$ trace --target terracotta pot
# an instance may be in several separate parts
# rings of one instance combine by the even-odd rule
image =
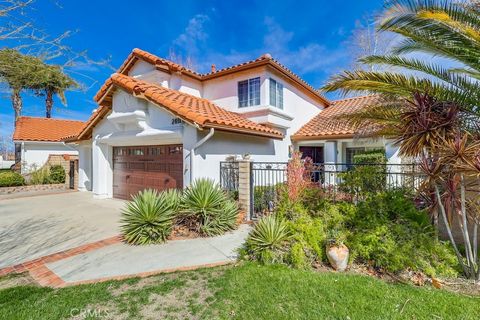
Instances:
[[[346,269],[348,265],[349,253],[349,249],[343,244],[339,245],[328,245],[326,249],[326,254],[329,261],[333,268],[338,271],[342,272]]]

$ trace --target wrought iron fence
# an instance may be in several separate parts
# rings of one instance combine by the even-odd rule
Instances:
[[[311,187],[320,189],[324,192],[324,196],[334,201],[357,201],[365,197],[366,193],[378,192],[384,190],[399,188],[406,188],[416,191],[423,180],[423,176],[417,169],[416,164],[358,164],[336,163],[305,163],[305,178],[311,181]],[[251,192],[253,196],[252,205],[252,217],[256,218],[266,213],[273,212],[279,200],[281,188],[287,182],[287,162],[253,162],[251,168]]]
[[[284,185],[287,180],[287,162],[253,162],[251,165],[251,188],[252,202],[251,206],[252,218],[258,218],[259,216],[268,212],[272,212],[279,200],[280,192],[280,187]]]
[[[416,164],[359,164],[337,163],[305,163],[305,179],[311,181],[311,187],[321,189],[324,197],[334,201],[350,201],[355,202],[364,198],[367,194],[390,189],[405,188],[416,192],[424,179],[424,175],[420,172]],[[274,211],[282,193],[281,189],[285,187],[287,180],[287,162],[252,162],[250,170],[251,178],[251,206],[252,218],[257,218],[262,215]],[[232,161],[220,162],[220,184],[223,189],[229,191],[234,197],[238,197],[239,181],[239,163]]]
[[[223,162],[220,162],[220,186],[225,190],[231,193],[234,198],[238,197],[239,179],[239,163],[234,161],[227,161]]]

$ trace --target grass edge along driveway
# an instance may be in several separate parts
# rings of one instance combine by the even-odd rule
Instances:
[[[59,289],[42,288],[30,285],[23,285],[0,290],[0,319],[48,319],[77,318],[150,318],[175,319],[182,318],[215,319],[399,319],[477,319],[480,314],[480,297],[470,297],[432,288],[420,288],[408,285],[387,283],[371,277],[353,274],[342,274],[330,272],[321,273],[289,269],[282,266],[262,266],[251,262],[238,265],[159,275],[141,279],[137,278],[126,280],[84,285]]]

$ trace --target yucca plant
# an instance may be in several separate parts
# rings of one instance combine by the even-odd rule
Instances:
[[[133,197],[132,201],[128,201],[122,212],[121,227],[122,233],[124,238],[128,243],[137,245],[161,243],[166,241],[172,230],[174,219],[179,208],[180,202],[180,195],[178,191],[173,189],[159,193],[158,191],[151,189],[146,189]]]
[[[237,223],[238,211],[238,206],[236,202],[229,200],[223,205],[223,209],[215,212],[215,214],[207,216],[206,220],[204,222],[200,227],[200,232],[205,235],[209,236],[220,235],[226,232],[234,229]]]
[[[182,218],[184,222],[196,231],[204,235],[210,236],[222,234],[227,231],[235,229],[238,212],[238,208],[235,202],[231,201],[220,187],[213,180],[207,179],[197,179],[184,192],[182,199]]]
[[[265,262],[275,262],[281,254],[283,245],[290,239],[291,234],[286,221],[272,214],[262,217],[256,224],[254,228],[249,235],[246,242],[246,248],[248,253],[255,259]]]

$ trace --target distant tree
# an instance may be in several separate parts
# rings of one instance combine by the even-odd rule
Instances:
[[[60,66],[54,65],[43,64],[33,79],[34,83],[32,83],[30,88],[34,90],[37,95],[45,96],[46,117],[50,119],[54,101],[53,98],[56,94],[65,106],[66,102],[65,91],[78,86],[77,82],[69,76],[65,74]]]
[[[113,70],[108,59],[97,61],[90,59],[86,50],[78,51],[69,46],[66,42],[75,32],[68,30],[60,34],[52,35],[46,32],[44,28],[38,26],[35,20],[36,9],[34,0],[0,0],[0,46],[17,50],[17,58],[22,53],[26,53],[29,60],[32,56],[40,58],[35,62],[42,61],[46,62],[55,60],[60,66],[44,71],[44,79],[31,79],[32,71],[24,70],[25,62],[11,66],[0,66],[11,71],[15,67],[20,66],[19,75],[6,81],[5,75],[2,77],[4,81],[15,86],[9,85],[12,90],[12,100],[15,104],[16,118],[21,114],[22,102],[20,92],[27,88],[22,83],[26,81],[48,80],[45,84],[45,90],[37,89],[37,93],[41,92],[46,95],[47,115],[51,113],[51,109],[53,102],[53,97],[56,93],[64,101],[63,91],[73,86],[79,86],[62,71],[70,69],[77,75],[94,84],[96,80],[84,74],[78,72],[75,68],[76,66],[91,65],[105,66]],[[61,1],[52,1],[53,4],[61,8]],[[30,79],[24,79],[23,74],[29,74]]]
[[[37,95],[46,96],[46,117],[50,119],[53,106],[53,99],[54,95],[58,96],[65,105],[66,101],[64,91],[79,85],[71,77],[64,73],[61,67],[57,65],[50,65],[45,63],[40,59],[33,56],[23,54],[13,49],[2,49],[0,52],[0,82],[6,83],[11,90],[11,99],[15,114],[15,122],[21,114],[23,106],[21,92],[27,90],[33,90]]]
[[[32,85],[32,75],[37,73],[43,64],[41,60],[32,56],[22,54],[16,50],[12,49],[2,49],[0,52],[0,81],[6,83],[11,90],[11,98],[12,106],[15,112],[15,122],[21,114],[23,105],[23,103],[21,95],[22,91],[30,89]]]
[[[348,46],[354,60],[355,67],[361,69],[367,69],[371,71],[379,70],[382,66],[362,63],[360,59],[366,56],[386,54],[397,37],[393,32],[378,32],[379,23],[378,22],[377,14],[370,14],[364,16],[361,20],[357,20],[355,24],[355,28],[348,40]]]
[[[188,55],[184,58],[182,55],[177,53],[174,48],[170,48],[169,52],[168,59],[169,60],[185,67],[191,70],[196,70],[196,65],[193,58],[189,55]]]

